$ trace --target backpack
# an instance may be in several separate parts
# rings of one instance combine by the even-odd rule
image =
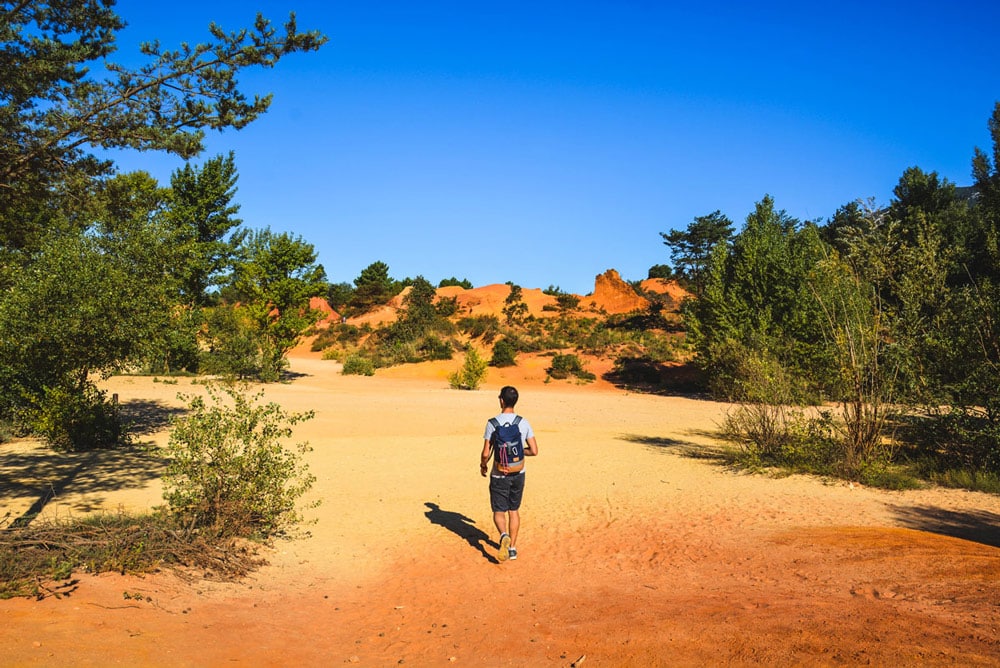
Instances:
[[[514,420],[508,425],[501,424],[496,418],[490,418],[489,422],[493,425],[494,431],[491,436],[491,443],[493,448],[496,467],[499,472],[506,475],[519,473],[524,468],[524,450],[519,427],[521,416],[515,416]]]

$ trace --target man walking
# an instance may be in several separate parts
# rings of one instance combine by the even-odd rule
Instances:
[[[538,446],[531,426],[527,420],[515,413],[514,408],[519,398],[517,388],[506,386],[500,390],[499,399],[501,412],[486,423],[480,468],[481,476],[487,476],[489,459],[493,458],[489,489],[494,522],[500,534],[500,547],[498,557],[500,561],[513,560],[517,558],[516,544],[520,522],[519,513],[525,482],[524,457],[538,455]]]

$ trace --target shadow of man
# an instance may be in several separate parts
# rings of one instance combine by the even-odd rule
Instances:
[[[479,551],[485,559],[492,563],[500,563],[497,559],[485,549],[487,544],[495,548],[499,546],[491,541],[486,533],[474,525],[475,521],[459,513],[441,509],[437,504],[430,502],[425,502],[425,506],[429,508],[425,515],[431,523],[442,527],[462,538],[473,548]]]

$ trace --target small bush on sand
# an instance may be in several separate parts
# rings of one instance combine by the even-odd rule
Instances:
[[[481,357],[474,347],[469,345],[462,368],[449,376],[449,380],[450,386],[454,389],[477,390],[487,374],[487,361]]]
[[[347,357],[344,361],[342,371],[342,375],[356,375],[373,376],[375,372],[375,366],[372,360],[360,355],[355,354]]]
[[[575,377],[585,381],[591,381],[596,379],[596,375],[585,370],[579,358],[574,354],[558,354],[553,357],[552,363],[547,372],[551,378],[557,379],[565,379],[571,377]]]
[[[311,487],[315,479],[308,471],[301,458],[309,449],[306,443],[297,444],[294,451],[285,448],[282,443],[291,436],[292,426],[313,416],[312,412],[292,414],[286,412],[276,403],[261,404],[262,391],[250,397],[243,387],[208,385],[207,390],[212,406],[202,397],[181,396],[189,402],[189,413],[176,421],[164,453],[169,461],[164,478],[164,497],[171,511],[187,525],[205,528],[218,535],[265,538],[285,533],[302,519],[296,507],[297,502]]]
[[[505,338],[497,341],[494,345],[490,365],[497,367],[505,367],[514,366],[516,363],[517,348],[509,339]]]

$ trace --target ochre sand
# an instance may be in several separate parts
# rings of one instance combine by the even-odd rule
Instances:
[[[291,665],[653,666],[738,664],[806,665],[1000,665],[1000,550],[1000,498],[944,489],[893,493],[795,475],[778,479],[732,472],[701,456],[719,445],[712,436],[727,407],[687,398],[629,394],[602,384],[544,383],[528,364],[521,378],[493,373],[482,391],[448,390],[445,365],[393,370],[372,378],[340,376],[335,363],[296,357],[293,382],[266,387],[266,397],[293,411],[315,409],[316,418],[297,427],[296,437],[313,445],[307,461],[318,479],[310,498],[321,499],[309,539],[277,542],[266,566],[241,583],[185,581],[167,572],[148,576],[82,575],[75,591],[60,599],[0,601],[0,665],[178,666]],[[154,462],[118,453],[95,453],[58,459],[29,442],[0,446],[0,499],[16,518],[51,484],[59,489],[45,514],[67,518],[102,508],[146,509],[161,502]],[[498,563],[485,481],[477,471],[484,421],[497,410],[496,392],[506,380],[517,380],[522,396],[518,409],[533,422],[541,453],[529,463],[518,562]],[[181,391],[202,391],[183,379],[175,386],[140,377],[119,377],[106,383],[129,411],[143,406],[145,418],[162,418]],[[163,442],[167,431],[153,419],[143,440]]]

